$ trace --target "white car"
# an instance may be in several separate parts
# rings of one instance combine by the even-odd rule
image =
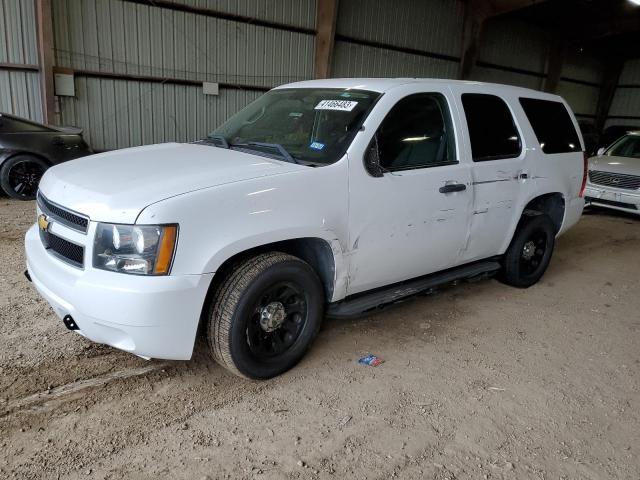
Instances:
[[[294,367],[311,344],[325,315],[347,317],[362,314],[448,282],[497,274],[507,284],[525,288],[539,281],[551,259],[555,238],[576,223],[582,212],[587,169],[576,119],[562,98],[533,90],[474,82],[416,79],[331,79],[290,84],[273,89],[239,112],[202,142],[145,146],[90,156],[50,168],[41,181],[37,205],[38,222],[26,233],[27,276],[69,328],[89,338],[144,357],[190,359],[198,328],[202,323],[214,359],[237,375],[263,380]]]
[[[595,205],[636,214],[640,214],[640,132],[633,132],[623,136],[606,149],[600,149],[597,156],[589,160],[589,170],[585,202],[590,205]]]

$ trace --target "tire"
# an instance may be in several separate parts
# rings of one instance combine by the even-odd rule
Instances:
[[[5,161],[0,168],[0,187],[9,197],[20,200],[32,200],[36,198],[37,191],[40,180],[48,167],[47,163],[40,158],[26,154],[18,154]]]
[[[268,252],[243,261],[220,283],[212,299],[206,331],[209,347],[213,357],[218,363],[236,375],[252,379],[269,379],[294,367],[304,355],[319,331],[323,316],[324,304],[323,288],[317,275],[307,263],[290,255],[277,252]]]
[[[503,268],[499,279],[509,285],[520,288],[527,288],[537,283],[545,272],[550,262],[555,244],[555,227],[550,217],[544,214],[524,215],[520,223],[509,247],[503,259]]]

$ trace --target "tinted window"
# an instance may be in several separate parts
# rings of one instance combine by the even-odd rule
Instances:
[[[518,157],[521,151],[521,140],[510,111],[506,103],[500,98],[494,95],[478,94],[462,94],[462,101],[468,126],[472,150],[473,159],[475,162]]]
[[[578,135],[570,116],[565,106],[560,102],[526,98],[521,98],[520,102],[540,144],[542,151],[547,154],[574,152],[581,151],[581,147]]]
[[[0,116],[0,132],[5,133],[33,132],[49,131],[48,129],[42,126],[25,121],[4,116]]]
[[[453,132],[446,102],[443,96],[438,94],[415,94],[402,99],[392,108],[383,121],[376,135],[380,159],[380,165],[387,170],[404,170],[455,163],[455,148]]]

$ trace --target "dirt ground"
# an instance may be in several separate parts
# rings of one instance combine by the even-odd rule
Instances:
[[[493,280],[456,286],[355,321],[328,320],[308,356],[293,371],[269,382],[248,382],[228,374],[211,361],[202,342],[191,362],[148,361],[93,343],[68,330],[24,278],[23,234],[35,217],[33,202],[15,202],[0,200],[0,478],[93,478],[178,479],[255,478],[598,479],[640,479],[640,219],[601,210],[586,214],[578,225],[561,239],[549,270],[539,285],[526,290],[511,289]],[[376,368],[359,365],[357,359],[368,352],[382,356],[387,362]]]

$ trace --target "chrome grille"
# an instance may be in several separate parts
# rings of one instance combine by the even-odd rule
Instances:
[[[60,206],[50,201],[39,192],[38,191],[37,199],[38,205],[43,212],[48,216],[62,224],[70,228],[80,232],[86,234],[89,222],[89,218],[83,215]]]
[[[84,247],[71,242],[56,235],[48,231],[44,231],[40,229],[40,238],[45,248],[58,258],[63,261],[76,267],[80,268],[84,268]]]
[[[589,171],[589,179],[592,184],[600,185],[630,190],[635,190],[640,189],[640,176],[598,171]]]

